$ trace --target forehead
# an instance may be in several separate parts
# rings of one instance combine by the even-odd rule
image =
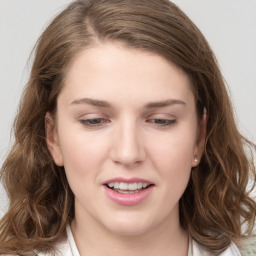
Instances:
[[[75,58],[67,74],[67,78],[62,93],[65,93],[68,98],[80,97],[109,98],[114,97],[116,101],[117,94],[119,99],[136,99],[148,101],[161,100],[168,98],[183,98],[184,100],[190,97],[192,93],[190,80],[184,72],[171,62],[160,56],[154,53],[135,49],[131,49],[119,44],[107,43],[109,44],[102,44],[86,49],[78,54]]]

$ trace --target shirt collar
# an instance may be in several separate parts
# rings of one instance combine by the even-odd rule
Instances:
[[[190,237],[190,242],[188,256],[213,256],[214,254],[205,249],[194,240],[191,238]],[[218,255],[221,256],[241,256],[241,255],[236,245],[231,241],[231,243],[227,249],[220,254]]]
[[[193,240],[191,236],[189,236],[189,241],[188,256],[213,256],[213,253],[210,252],[205,249],[201,246],[194,240]],[[72,256],[80,256],[79,252],[75,243],[74,236],[73,238],[72,232],[70,226],[67,226],[67,236],[70,247],[71,248]],[[232,241],[230,245],[224,252],[223,252],[218,256],[241,256],[241,255],[238,249],[234,243]]]

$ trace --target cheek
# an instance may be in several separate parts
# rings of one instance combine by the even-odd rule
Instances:
[[[169,138],[165,138],[162,142],[158,141],[157,145],[151,145],[152,150],[151,153],[151,159],[153,163],[154,169],[157,170],[159,176],[158,185],[159,191],[161,191],[162,196],[160,200],[157,201],[160,206],[165,205],[164,209],[168,212],[176,205],[184,192],[187,186],[190,177],[191,171],[191,160],[193,157],[194,141],[192,136],[169,136]]]
[[[60,139],[60,143],[62,154],[64,161],[64,166],[68,179],[77,180],[78,183],[83,177],[87,177],[95,175],[100,171],[100,166],[105,156],[107,151],[107,147],[106,143],[103,139],[99,140],[97,134],[96,136],[89,134],[84,131],[83,127],[77,129],[77,128],[66,126],[65,129],[60,129],[59,132]]]
[[[159,149],[159,153],[154,155],[153,161],[154,169],[158,171],[159,177],[159,183],[163,185],[163,188],[167,190],[168,197],[173,198],[179,198],[184,191],[187,185],[190,176],[191,170],[191,159],[192,157],[191,150],[187,150],[180,146],[178,146],[174,149],[173,147],[165,149],[163,148]]]
[[[167,170],[178,169],[179,171],[186,170],[190,170],[192,161],[194,155],[195,143],[195,132],[188,131],[187,133],[180,132],[172,133],[168,134],[160,138],[160,137],[152,141],[156,141],[151,143],[150,147],[149,145],[151,158],[156,166],[158,166],[160,170]]]
[[[84,201],[90,202],[94,195],[87,191],[92,191],[97,186],[99,182],[97,178],[101,170],[101,166],[103,161],[102,156],[104,154],[102,145],[103,141],[98,141],[94,139],[89,136],[81,136],[81,134],[75,133],[69,133],[69,135],[62,139],[62,145],[61,143],[65,171],[69,185],[75,196],[79,201]]]

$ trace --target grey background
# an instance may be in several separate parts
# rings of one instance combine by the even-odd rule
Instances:
[[[219,62],[220,67],[229,87],[229,92],[235,109],[237,122],[240,129],[248,138],[256,142],[256,119],[255,115],[256,103],[256,0],[174,0],[188,15],[197,25],[208,40],[216,55]],[[11,127],[22,91],[22,89],[27,80],[30,67],[28,60],[31,51],[37,39],[50,20],[68,4],[71,0],[0,0],[0,121],[0,166],[1,166],[12,142],[11,131]],[[6,209],[8,201],[5,193],[0,183],[0,217]]]

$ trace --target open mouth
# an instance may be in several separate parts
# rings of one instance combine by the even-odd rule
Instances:
[[[125,182],[111,182],[104,185],[108,187],[108,188],[116,192],[124,194],[138,193],[144,190],[149,188],[150,187],[154,185],[152,184],[140,182],[127,183]]]
[[[103,187],[108,198],[109,198],[116,203],[122,206],[133,206],[138,205],[148,198],[153,191],[155,184],[150,183],[149,181],[138,179],[133,179],[127,180],[127,181],[121,178],[120,177],[119,181],[115,180],[111,180],[106,182]]]

